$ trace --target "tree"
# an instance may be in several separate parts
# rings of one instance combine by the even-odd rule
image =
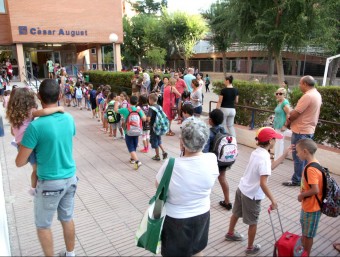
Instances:
[[[218,1],[212,4],[209,10],[202,14],[205,19],[207,19],[211,34],[211,41],[214,46],[218,49],[218,51],[222,52],[222,62],[223,72],[226,77],[226,53],[227,49],[231,46],[231,44],[237,41],[236,33],[235,30],[225,28],[232,28],[236,26],[236,19],[234,18],[235,14],[231,10],[229,5],[229,1]]]
[[[188,62],[189,58],[193,55],[193,49],[196,43],[204,37],[206,33],[207,29],[206,23],[201,15],[191,15],[181,12],[175,12],[170,14],[163,10],[163,15],[161,20],[162,24],[164,30],[169,43],[170,43],[177,53],[185,62],[185,66],[188,67]]]
[[[149,63],[152,65],[157,67],[159,64],[160,66],[166,63],[165,62],[166,51],[164,48],[154,47],[156,48],[149,49],[146,53],[146,57]]]
[[[131,4],[135,11],[141,14],[156,14],[160,11],[162,7],[167,7],[167,1],[165,0],[163,0],[160,2],[152,0],[141,0],[134,2],[130,1],[127,1]]]

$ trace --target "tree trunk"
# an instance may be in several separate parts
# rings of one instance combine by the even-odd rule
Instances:
[[[225,78],[227,74],[226,67],[226,52],[224,51],[222,51],[222,67],[224,75]]]
[[[331,62],[332,66],[331,72],[330,75],[329,85],[334,85],[336,77],[336,75],[340,66],[340,58],[338,58],[336,59]]]
[[[276,64],[277,69],[278,83],[281,85],[284,80],[284,75],[283,62],[281,52],[277,53],[275,53],[274,56]]]
[[[184,58],[185,66],[185,68],[189,68],[189,59],[188,58]]]

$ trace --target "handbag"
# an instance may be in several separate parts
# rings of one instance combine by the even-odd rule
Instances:
[[[164,220],[166,215],[165,204],[167,196],[167,193],[171,178],[173,167],[175,162],[175,158],[170,158],[162,178],[159,184],[155,195],[151,198],[149,202],[149,206],[146,211],[139,225],[135,236],[135,240],[136,246],[143,248],[155,254],[159,254],[161,247],[161,236]]]

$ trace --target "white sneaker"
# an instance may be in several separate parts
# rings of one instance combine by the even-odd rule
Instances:
[[[117,140],[118,138],[117,137],[113,137],[113,140]]]
[[[141,161],[136,161],[134,165],[135,170],[138,170],[141,165],[142,165]]]
[[[123,135],[119,138],[124,139],[125,139],[124,135]]]

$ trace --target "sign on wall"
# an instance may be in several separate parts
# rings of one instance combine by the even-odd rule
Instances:
[[[68,30],[63,28],[55,29],[42,29],[39,27],[30,27],[30,28],[27,26],[18,26],[18,29],[19,35],[37,35],[42,36],[40,35],[53,36],[68,36],[75,37],[88,36],[87,31],[88,30]]]

